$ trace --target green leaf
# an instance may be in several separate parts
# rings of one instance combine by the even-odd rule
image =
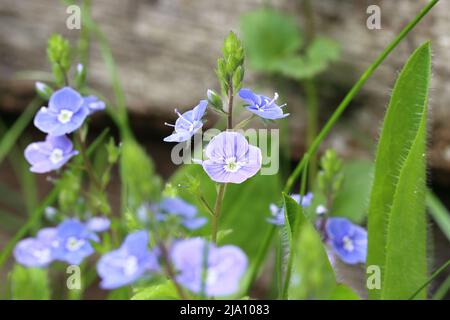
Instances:
[[[346,217],[355,223],[359,224],[363,223],[367,215],[367,212],[371,187],[373,178],[373,163],[369,161],[359,160],[355,160],[344,163],[342,170],[344,178],[343,183],[340,189],[336,194],[330,214],[334,216]]]
[[[339,48],[337,44],[330,39],[324,38],[317,38],[307,49],[305,55],[295,55],[287,56],[279,60],[271,66],[272,70],[280,73],[288,77],[298,80],[308,79],[313,77],[326,70],[331,62],[336,60],[339,56]]]
[[[427,194],[426,199],[427,206],[431,215],[438,225],[443,233],[445,234],[448,240],[450,240],[450,214],[444,205],[439,199],[432,191],[428,190]]]
[[[230,229],[234,232],[224,236],[221,242],[236,245],[242,248],[248,256],[251,263],[256,256],[261,245],[261,241],[267,234],[270,230],[271,226],[265,219],[270,216],[269,207],[270,203],[276,203],[279,199],[281,192],[279,177],[276,174],[271,176],[258,174],[241,184],[228,184],[222,207],[222,211],[219,221],[219,230],[225,230]],[[205,199],[210,205],[214,204],[216,193],[216,185],[206,174],[200,165],[185,165],[178,170],[169,181],[175,186],[180,186],[179,191],[179,195],[187,201],[196,205],[199,209],[202,215],[209,217],[211,216],[201,204],[198,197],[189,192],[185,187],[189,176],[194,178],[199,182],[201,191]],[[210,228],[209,226],[202,229],[205,236],[210,237]]]
[[[47,269],[37,268],[26,268],[17,264],[13,268],[11,277],[12,295],[13,300],[47,300],[51,298],[49,282],[48,276]]]
[[[368,228],[369,236],[367,265],[379,265],[382,273],[382,288],[369,290],[369,298],[385,298],[406,299],[421,284],[426,280],[426,249],[425,188],[425,156],[427,101],[431,69],[431,56],[429,42],[416,49],[405,65],[395,85],[385,118],[377,151],[374,180],[370,199]]]
[[[175,286],[172,281],[166,279],[163,283],[155,285],[149,287],[136,289],[134,294],[130,300],[177,300],[179,299],[177,291]]]
[[[349,287],[343,284],[338,284],[335,288],[330,297],[330,300],[360,300],[360,297]]]
[[[252,67],[258,70],[267,71],[272,71],[272,66],[281,60],[292,55],[302,47],[302,38],[294,19],[290,16],[268,9],[263,9],[244,15],[241,20],[241,27],[245,49]]]
[[[289,217],[295,217],[296,223],[298,230],[296,230],[297,239],[291,239],[297,243],[293,246],[295,255],[293,262],[293,267],[288,290],[288,299],[328,299],[334,291],[336,286],[336,281],[334,272],[330,264],[326,250],[320,236],[313,225],[301,211],[299,205],[290,196],[284,195],[286,206],[285,211],[292,211],[286,215]]]

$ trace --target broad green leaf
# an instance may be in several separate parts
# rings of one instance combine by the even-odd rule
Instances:
[[[360,300],[360,297],[349,287],[343,284],[338,284],[335,288],[330,297],[330,300]]]
[[[51,296],[47,269],[39,268],[26,268],[20,265],[16,264],[13,269],[11,278],[12,298],[15,300],[47,300],[51,298]]]
[[[368,258],[367,265],[379,265],[382,273],[382,290],[369,289],[369,298],[407,298],[415,288],[426,280],[426,254],[425,250],[426,234],[425,205],[425,153],[427,101],[431,69],[431,59],[429,42],[417,49],[409,59],[399,76],[395,85],[385,118],[379,142],[376,156],[374,180],[370,198],[368,227],[369,231]]]
[[[369,161],[359,160],[355,160],[344,163],[342,170],[344,177],[342,186],[335,196],[333,203],[332,211],[330,213],[331,215],[336,216],[346,217],[355,223],[359,224],[363,223],[367,215],[367,211],[369,202],[370,190],[373,178],[373,163]]]
[[[297,80],[301,80],[311,78],[326,70],[331,62],[337,60],[340,51],[337,43],[330,39],[326,38],[316,38],[306,50],[306,55],[293,55],[287,56],[279,60],[271,66],[272,70]]]
[[[292,273],[288,291],[288,299],[328,299],[332,294],[336,287],[336,281],[334,272],[330,264],[326,250],[320,236],[313,225],[305,215],[301,212],[300,207],[290,196],[284,195],[284,199],[286,204],[285,211],[294,211],[286,215],[290,217],[295,216],[296,224],[297,228],[294,246],[294,256]]]
[[[172,281],[166,280],[163,283],[144,288],[140,288],[136,290],[131,300],[177,300],[179,299],[177,291],[175,286]]]
[[[427,194],[426,199],[427,206],[431,215],[440,228],[442,232],[446,235],[447,238],[450,242],[450,214],[444,205],[439,199],[432,191],[428,190]]]
[[[230,234],[225,234],[221,242],[230,244],[234,244],[242,248],[246,253],[252,262],[261,246],[261,242],[270,230],[271,226],[265,219],[270,216],[269,204],[278,202],[281,192],[281,188],[278,175],[271,176],[258,174],[241,184],[228,184],[225,194],[221,215],[219,219],[219,230],[225,230],[230,229],[234,231]],[[204,216],[211,217],[200,203],[197,197],[187,192],[186,185],[188,181],[188,176],[194,177],[200,184],[200,189],[207,202],[208,202],[212,208],[216,197],[216,185],[206,174],[200,165],[185,165],[178,170],[170,180],[174,186],[180,186],[179,193],[184,199],[196,205]],[[210,233],[209,225],[203,229],[204,235],[209,237]]]
[[[272,66],[282,59],[293,55],[302,45],[302,37],[296,24],[292,17],[273,10],[263,9],[244,15],[241,20],[241,27],[244,46],[252,67],[258,70],[267,71],[272,71]]]

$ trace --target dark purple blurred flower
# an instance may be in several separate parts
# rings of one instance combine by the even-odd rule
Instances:
[[[173,215],[179,217],[181,224],[188,229],[193,230],[197,229],[203,226],[207,221],[206,217],[198,217],[197,215],[198,211],[196,207],[189,203],[178,197],[172,198],[166,198],[161,201],[158,206],[154,206],[153,210],[155,213],[157,221],[165,221],[169,215]]]
[[[79,265],[87,256],[91,255],[94,251],[90,241],[99,241],[98,236],[87,228],[86,225],[74,219],[68,219],[61,223],[56,229],[56,234],[52,245],[53,247],[53,257],[57,260],[65,261],[70,264]]]
[[[283,205],[281,208],[274,204],[270,204],[270,210],[272,215],[269,219],[268,217],[267,220],[271,224],[280,226],[285,224],[285,210]],[[302,202],[302,207],[306,207],[311,205],[313,197],[313,194],[310,192],[303,197]],[[290,196],[299,204],[300,204],[300,198],[301,198],[299,194],[294,194]]]
[[[347,218],[328,218],[326,225],[326,233],[328,240],[338,257],[345,263],[349,264],[366,263],[367,247],[367,231],[363,228],[350,222]]]
[[[70,139],[65,136],[58,136],[58,137],[47,135],[46,140],[42,142],[31,143],[25,150],[24,154],[26,159],[31,165],[30,171],[36,173],[46,173],[61,168],[68,160],[79,152],[73,149],[73,145]]]
[[[212,139],[206,148],[205,153],[209,160],[203,161],[202,166],[210,178],[215,181],[221,183],[241,183],[253,176],[260,170],[262,159],[261,150],[257,147],[250,145],[244,136],[239,133],[226,131],[219,134]]]
[[[285,105],[278,106],[275,102],[278,98],[278,94],[276,92],[273,99],[271,99],[263,95],[259,95],[254,93],[249,89],[244,88],[239,91],[238,95],[247,102],[246,109],[255,114],[263,118],[273,120],[280,119],[289,116],[289,114],[284,114],[282,109]]]
[[[55,239],[56,232],[56,228],[44,228],[38,232],[36,238],[26,238],[18,242],[15,248],[13,253],[15,258],[18,263],[23,265],[27,267],[45,267],[53,261],[52,250],[52,244]]]
[[[100,286],[104,289],[114,289],[132,283],[144,275],[146,272],[151,271],[155,272],[159,270],[159,267],[156,254],[148,249],[148,235],[146,231],[139,231],[128,235],[119,249],[110,252],[101,257],[97,265],[97,271],[101,279]]]
[[[43,107],[39,110],[34,119],[34,123],[37,128],[46,133],[55,136],[59,136],[70,133],[80,128],[89,113],[89,109],[83,106],[84,100],[78,92],[69,87],[65,87],[53,93],[49,101],[49,107]]]
[[[201,293],[202,289],[202,277],[203,271],[206,271],[206,277],[204,285],[204,293],[208,296],[226,296],[234,293],[239,289],[239,285],[248,265],[247,257],[241,249],[232,245],[228,245],[221,247],[217,247],[201,238],[192,238],[190,239],[177,241],[172,247],[170,255],[175,268],[179,272],[176,279],[183,286],[195,293]],[[204,262],[207,255],[206,270],[204,270]]]
[[[181,142],[189,140],[197,131],[201,129],[203,125],[202,118],[206,110],[208,104],[207,100],[201,100],[198,105],[191,110],[186,112],[182,114],[175,110],[175,111],[179,118],[176,120],[175,125],[164,123],[168,126],[174,127],[174,133],[163,140],[166,142]]]

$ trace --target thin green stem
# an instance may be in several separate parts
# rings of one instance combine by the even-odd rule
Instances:
[[[176,280],[176,274],[174,269],[170,260],[168,251],[164,244],[160,241],[159,247],[163,261],[164,261],[164,267],[167,277],[172,280],[173,283],[178,294],[182,300],[187,300],[190,298],[189,297],[184,290]]]
[[[250,121],[256,117],[256,115],[255,114],[251,114],[251,115],[240,122],[234,127],[234,130],[237,130],[245,127]]]
[[[211,240],[213,243],[217,243],[218,222],[220,215],[223,201],[226,187],[226,184],[220,184],[219,187],[214,208],[214,214],[212,218],[211,235]]]
[[[314,79],[309,79],[303,82],[306,95],[307,113],[307,147],[310,148],[314,141],[317,135],[318,129],[318,100],[316,87]],[[310,159],[309,170],[309,176],[312,184],[317,171],[317,155],[314,154]]]
[[[449,290],[450,290],[450,274],[439,287],[434,294],[432,298],[434,300],[440,300],[444,299],[444,298]]]
[[[227,129],[231,130],[232,128],[233,130],[233,103],[234,97],[233,88],[233,84],[232,80],[229,81],[228,100],[228,106],[227,115],[228,113],[227,122]]]
[[[379,66],[389,55],[406,36],[421,20],[440,0],[433,0],[428,3],[412,21],[408,23],[404,29],[399,34],[381,53],[373,63],[366,70],[348,93],[332,115],[313,142],[308,152],[311,156],[315,154],[323,141],[327,136],[344,111],[366,82],[372,75]],[[288,179],[284,191],[289,192],[300,175],[306,164],[306,158],[304,157],[298,164],[289,178]]]
[[[448,260],[448,261],[432,274],[432,275],[416,292],[410,296],[408,300],[412,300],[423,290],[438,276],[450,266],[450,260]]]
[[[86,171],[91,181],[99,193],[102,189],[102,185],[94,171],[93,166],[89,157],[87,154],[86,150],[86,146],[84,141],[82,137],[81,130],[78,130],[76,134],[75,133],[75,138],[78,144],[80,151],[80,153],[84,163]]]

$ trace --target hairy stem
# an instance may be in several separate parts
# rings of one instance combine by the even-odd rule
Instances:
[[[222,204],[223,202],[226,186],[226,184],[220,184],[219,187],[214,208],[214,214],[212,218],[211,235],[211,240],[213,243],[217,243],[217,242],[218,220],[220,216]]]

